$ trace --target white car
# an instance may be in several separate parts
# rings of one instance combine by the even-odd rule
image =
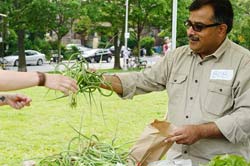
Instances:
[[[45,54],[43,54],[37,51],[33,50],[25,50],[25,54],[26,62],[27,65],[41,65],[46,61],[45,56]],[[18,66],[19,62],[19,61],[18,57],[19,59],[18,53],[14,53],[13,55],[7,56],[3,58],[7,61],[7,65],[9,65]]]

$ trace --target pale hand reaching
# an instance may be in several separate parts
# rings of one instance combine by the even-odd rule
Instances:
[[[3,94],[5,95],[0,95],[0,105],[7,105],[11,106],[11,107],[16,109],[20,109],[26,106],[30,106],[30,104],[32,100],[28,97],[24,95],[20,94]]]
[[[46,75],[46,79],[45,84],[44,86],[51,89],[58,90],[62,92],[66,95],[68,95],[73,92],[74,93],[76,93],[78,89],[77,83],[76,80],[73,79],[69,77],[58,74],[44,74]]]

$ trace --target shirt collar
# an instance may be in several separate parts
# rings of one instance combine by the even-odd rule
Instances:
[[[212,54],[215,58],[216,56],[216,59],[219,59],[225,52],[227,50],[230,43],[230,40],[227,38],[225,38],[225,39],[218,49]]]
[[[208,56],[213,56],[217,59],[219,59],[223,54],[226,50],[227,49],[230,42],[230,40],[226,37],[222,44],[221,43],[220,47],[212,54]],[[187,48],[189,48],[188,52],[189,54],[187,55],[191,55],[195,56],[196,55],[190,47]]]

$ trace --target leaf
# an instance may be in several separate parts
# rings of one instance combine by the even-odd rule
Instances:
[[[224,155],[219,155],[214,157],[210,162],[205,165],[206,166],[249,166],[249,164],[244,157],[238,155],[230,154],[226,154]]]

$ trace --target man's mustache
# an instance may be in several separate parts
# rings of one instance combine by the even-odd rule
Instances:
[[[190,35],[188,36],[189,40],[195,41],[199,41],[199,38],[198,37],[193,35]]]

